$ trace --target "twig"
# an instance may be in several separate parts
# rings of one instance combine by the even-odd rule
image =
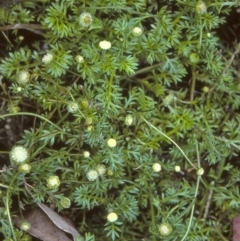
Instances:
[[[3,26],[0,26],[0,31],[12,30],[17,29],[24,29],[32,31],[37,34],[42,35],[43,35],[42,26],[39,24],[30,24],[18,23],[16,24],[7,25]]]

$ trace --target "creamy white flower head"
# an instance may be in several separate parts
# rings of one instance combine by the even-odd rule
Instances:
[[[22,85],[25,85],[29,80],[30,75],[28,71],[24,70],[22,70],[18,73],[17,82],[18,83]]]
[[[199,168],[197,171],[197,175],[202,176],[204,173],[204,169],[203,168]]]
[[[143,32],[141,28],[139,27],[134,27],[132,31],[132,34],[135,36],[140,36],[142,33]]]
[[[52,62],[53,58],[53,55],[50,53],[48,53],[43,56],[42,61],[44,64],[48,64],[48,63]]]
[[[179,166],[175,166],[175,172],[180,172],[181,171],[181,167]]]
[[[104,175],[106,172],[106,166],[102,164],[98,164],[96,168],[97,171],[99,175],[100,176]]]
[[[81,14],[79,18],[79,22],[82,26],[87,27],[91,24],[93,19],[92,20],[92,15],[88,12],[85,12],[81,13]]]
[[[101,49],[106,50],[111,48],[111,42],[104,40],[102,41],[100,41],[99,46]]]
[[[199,0],[196,6],[196,9],[197,13],[202,14],[204,14],[207,10],[207,8],[206,3],[200,0],[200,2]]]
[[[22,91],[22,87],[18,86],[16,90],[18,91],[16,92],[21,92]]]
[[[50,176],[47,180],[47,186],[52,189],[55,189],[59,187],[60,183],[59,177],[57,176]]]
[[[11,160],[15,162],[16,163],[21,163],[25,162],[28,158],[29,156],[28,151],[25,147],[21,146],[14,146],[10,152],[10,156]]]
[[[83,63],[84,61],[84,60],[83,56],[79,55],[77,55],[76,58],[75,58],[78,63]]]
[[[86,175],[88,180],[91,181],[95,181],[98,177],[98,172],[95,170],[90,170]]]
[[[107,220],[110,222],[114,222],[118,219],[118,215],[114,212],[112,212],[107,215]]]
[[[158,229],[161,235],[164,236],[168,236],[172,231],[172,226],[168,223],[163,223],[159,225]]]
[[[88,151],[84,151],[83,154],[84,157],[86,158],[90,157],[90,152]]]
[[[161,165],[158,163],[154,163],[152,166],[153,171],[156,172],[160,172],[161,170]]]
[[[112,148],[116,146],[117,144],[116,140],[112,138],[110,138],[109,140],[108,138],[107,145]]]
[[[31,226],[29,222],[23,222],[20,227],[22,230],[27,231],[31,228]]]
[[[131,116],[130,114],[126,116],[125,119],[125,123],[128,127],[129,126],[132,124],[133,120],[132,114]]]
[[[69,102],[67,107],[68,111],[68,112],[72,113],[76,113],[79,108],[79,105],[75,102]]]

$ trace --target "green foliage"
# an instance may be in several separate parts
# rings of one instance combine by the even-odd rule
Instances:
[[[0,232],[6,240],[30,240],[29,236],[13,226],[12,219],[21,212],[19,207],[23,204],[31,208],[37,202],[52,203],[61,215],[63,208],[60,204],[61,198],[66,197],[72,202],[69,211],[75,221],[75,225],[86,241],[103,240],[143,240],[148,241],[167,240],[171,241],[230,240],[232,235],[230,221],[239,211],[239,168],[237,163],[240,147],[240,120],[239,116],[240,92],[238,65],[239,45],[226,43],[219,33],[229,14],[239,6],[239,1],[205,0],[207,9],[201,12],[197,6],[201,1],[174,0],[170,1],[140,0],[136,1],[116,0],[102,0],[90,1],[76,0],[60,1],[40,0],[32,1],[24,0],[13,5],[11,10],[0,8],[0,26],[10,25],[13,39],[2,30],[6,41],[6,49],[2,52],[0,61],[1,81],[1,98],[0,121],[19,120],[19,133],[13,133],[17,138],[14,143],[0,140],[0,158],[4,157],[0,170]],[[22,145],[29,150],[31,173],[25,174],[18,171],[18,166],[11,164],[8,154],[13,145]],[[50,176],[57,176],[61,183],[58,188],[49,189],[46,182]],[[161,223],[168,223],[172,228],[172,232],[165,236],[158,231]],[[80,15],[84,12],[90,13],[92,22],[87,26],[81,24]],[[30,74],[27,84],[18,84],[19,73],[23,70]],[[107,219],[109,213],[117,214],[117,220],[112,222]],[[158,172],[153,169],[153,164],[159,164],[162,169]],[[196,175],[199,168],[204,168],[204,175]],[[109,145],[109,139],[116,140],[116,146]],[[16,23],[21,24],[24,31],[15,27]],[[0,136],[7,131],[0,126]],[[75,105],[74,111],[68,108],[70,103]],[[125,122],[130,115],[132,123]],[[25,33],[31,32],[34,40]],[[141,32],[134,35],[135,28]]]

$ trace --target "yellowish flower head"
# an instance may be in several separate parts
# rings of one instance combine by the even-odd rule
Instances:
[[[47,180],[47,186],[51,189],[57,189],[60,185],[60,181],[58,176],[50,176]]]
[[[17,81],[17,83],[21,85],[25,85],[29,80],[30,76],[29,72],[25,70],[21,70],[18,74]]]
[[[158,163],[154,163],[152,166],[153,171],[156,172],[160,172],[161,170],[161,165]]]
[[[86,175],[88,180],[91,181],[95,181],[98,177],[98,172],[95,170],[90,170]]]
[[[135,36],[140,36],[142,33],[143,32],[141,28],[139,27],[134,27],[132,31],[132,34]]]
[[[110,138],[109,140],[108,138],[107,145],[112,148],[116,146],[117,144],[116,140],[112,138]]]
[[[113,222],[117,221],[118,217],[118,215],[114,212],[112,212],[107,215],[107,219],[109,222]]]
[[[100,41],[99,46],[101,49],[106,50],[111,48],[111,42],[104,40],[102,41]]]

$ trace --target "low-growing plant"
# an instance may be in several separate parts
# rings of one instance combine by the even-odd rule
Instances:
[[[0,72],[1,100],[0,124],[8,120],[8,127],[1,126],[0,134],[12,128],[11,121],[19,127],[8,132],[7,137],[16,136],[12,141],[1,140],[1,160],[0,185],[1,189],[0,230],[4,240],[31,240],[30,226],[25,221],[22,230],[14,226],[14,218],[22,215],[22,209],[28,210],[42,203],[53,207],[57,213],[66,215],[72,219],[75,227],[86,241],[100,240],[140,240],[144,241],[171,240],[201,241],[206,240],[229,240],[232,236],[231,219],[238,214],[240,208],[238,183],[240,172],[238,160],[240,138],[239,97],[240,89],[238,67],[239,43],[225,44],[218,31],[225,22],[225,18],[240,5],[238,0],[229,1],[217,0],[194,1],[176,0],[169,1],[143,0],[134,1],[118,0],[97,0],[93,1],[77,0],[54,1],[46,0],[24,0],[0,7],[0,29],[6,41],[5,51],[1,54]]]

